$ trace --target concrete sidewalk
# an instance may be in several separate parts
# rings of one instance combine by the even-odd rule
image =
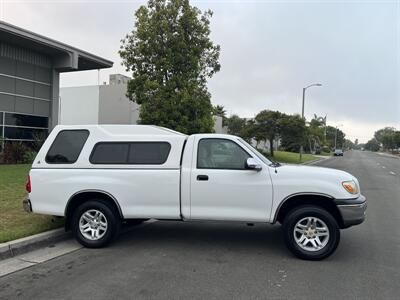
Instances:
[[[398,155],[396,155],[384,152],[377,152],[378,155],[389,157],[394,158],[400,159],[400,156]]]
[[[67,239],[69,240],[60,241],[56,243],[52,243],[42,248],[37,249],[33,251],[18,255],[14,257],[6,259],[0,261],[0,277],[4,276],[9,274],[38,264],[60,256],[77,250],[83,247],[79,243],[72,239]]]
[[[318,158],[315,160],[302,163],[300,164],[305,165],[312,165],[320,162],[323,161],[327,160],[333,157],[334,156],[327,156],[317,155],[313,155]]]
[[[83,248],[72,236],[71,232],[66,232],[63,228],[49,231],[20,239],[1,244],[0,245],[0,277],[35,265]],[[126,226],[121,229],[121,234],[127,233],[136,228],[139,228],[155,222],[155,220],[149,220],[139,225],[133,226]]]
[[[70,232],[65,232],[64,228],[59,228],[61,229],[56,229],[37,234],[19,239],[0,244],[0,261],[11,257],[31,251],[44,246],[70,238],[72,236]]]

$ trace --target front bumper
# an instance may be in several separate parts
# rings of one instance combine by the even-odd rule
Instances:
[[[23,208],[26,212],[31,213],[32,211],[32,206],[29,198],[25,199],[23,201]]]
[[[367,202],[366,198],[362,194],[358,198],[352,199],[340,199],[334,200],[342,216],[344,228],[345,228],[362,223],[365,219],[366,216]]]

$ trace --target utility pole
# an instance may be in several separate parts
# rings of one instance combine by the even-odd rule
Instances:
[[[302,101],[302,119],[304,119],[304,115],[305,99],[305,94],[307,89],[313,86],[321,86],[323,85],[319,83],[315,83],[303,88]],[[300,152],[299,156],[300,162],[302,159],[303,149],[303,145],[301,144],[300,148]]]

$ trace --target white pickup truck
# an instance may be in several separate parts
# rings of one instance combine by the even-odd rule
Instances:
[[[333,253],[339,242],[341,229],[361,223],[365,219],[366,199],[360,193],[359,183],[355,177],[343,171],[318,167],[283,165],[270,161],[242,139],[236,136],[216,134],[196,134],[188,136],[162,127],[139,125],[89,125],[85,126],[58,126],[52,130],[33,163],[26,186],[29,196],[23,203],[27,211],[65,217],[67,229],[71,228],[77,240],[86,247],[101,247],[110,242],[117,234],[122,223],[128,220],[138,223],[147,219],[190,221],[202,220],[219,221],[238,221],[246,223],[281,223],[287,247],[299,258],[314,260],[322,259]]]

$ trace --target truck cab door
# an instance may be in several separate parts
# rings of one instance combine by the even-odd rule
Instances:
[[[194,143],[190,181],[190,218],[193,220],[224,220],[253,221],[268,222],[272,204],[272,185],[268,167],[264,164],[247,149],[240,144],[239,140],[234,138],[206,137],[200,135],[196,137]],[[247,165],[247,159],[252,157],[262,165],[262,170],[249,169]]]

